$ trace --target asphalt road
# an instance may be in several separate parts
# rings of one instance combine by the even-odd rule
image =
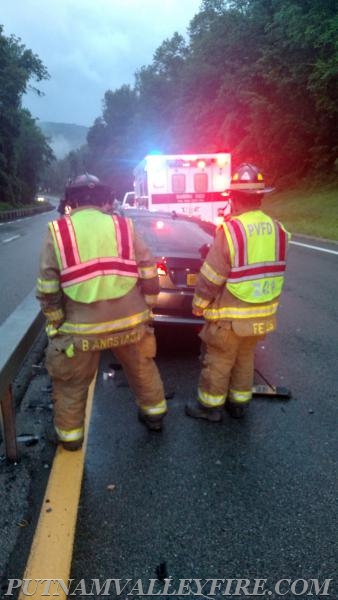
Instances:
[[[113,378],[104,379],[103,374],[112,363],[110,355],[103,354],[94,399],[71,575],[78,588],[71,597],[85,598],[94,578],[101,586],[109,578],[120,580],[122,588],[130,578],[129,588],[118,596],[112,583],[110,597],[126,598],[127,592],[141,579],[144,593],[149,589],[149,581],[159,575],[172,577],[173,587],[163,594],[164,586],[156,582],[153,593],[161,593],[164,598],[188,596],[187,589],[172,597],[183,579],[200,579],[203,585],[207,579],[249,579],[247,591],[253,592],[254,580],[266,580],[264,589],[268,598],[298,598],[302,589],[314,589],[309,582],[316,580],[321,587],[330,580],[327,598],[337,600],[337,395],[338,283],[337,279],[338,245],[295,237],[291,249],[285,287],[279,313],[279,329],[258,347],[256,358],[256,383],[262,382],[261,374],[272,383],[289,387],[293,393],[291,401],[255,398],[244,422],[233,421],[226,415],[222,424],[211,424],[192,420],[184,415],[184,403],[195,398],[199,368],[197,339],[174,330],[160,336],[158,362],[169,396],[169,411],[163,433],[150,433],[137,421],[134,403],[121,371],[115,363]],[[2,490],[2,505],[8,503],[12,522],[3,528],[8,546],[8,562],[3,558],[3,581],[9,577],[20,577],[32,536],[52,455],[43,433],[51,424],[48,395],[42,390],[46,383],[42,374],[28,391],[20,421],[21,432],[33,425],[42,436],[38,445],[23,447],[23,459],[18,466],[2,468],[6,485]],[[247,596],[234,581],[227,595]],[[221,598],[225,588],[224,584],[213,597]],[[278,591],[275,584],[283,579],[291,580],[282,584]],[[323,248],[329,252],[312,249],[309,245]],[[263,594],[258,587],[252,598]],[[90,597],[103,597],[94,591]]]
[[[0,223],[0,270],[1,292],[0,315],[0,324],[9,316],[31,291],[35,287],[38,269],[40,251],[43,239],[47,229],[47,222],[59,216],[56,210],[12,221]],[[52,196],[49,201],[56,204],[57,200]]]

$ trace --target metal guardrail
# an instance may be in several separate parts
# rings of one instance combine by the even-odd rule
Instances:
[[[7,459],[12,462],[18,462],[18,454],[16,434],[15,415],[15,407],[12,392],[12,383],[17,375],[24,360],[36,339],[41,332],[44,322],[44,317],[35,298],[35,290],[33,290],[8,318],[0,326],[0,338],[1,342],[0,351],[0,416],[3,438],[5,445]]]
[[[19,208],[6,211],[0,211],[0,222],[6,222],[20,218],[31,216],[42,213],[47,212],[54,209],[54,206],[36,206],[38,207]]]

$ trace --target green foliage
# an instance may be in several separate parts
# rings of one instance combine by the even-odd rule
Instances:
[[[48,78],[48,74],[44,66],[38,57],[20,43],[20,39],[14,36],[6,37],[2,34],[3,28],[0,24],[0,168],[0,201],[14,205],[31,202],[37,187],[39,170],[44,163],[50,161],[53,157],[45,139],[41,134],[30,114],[22,109],[21,104],[22,96],[30,87],[30,79],[38,81]]]
[[[64,158],[53,162],[45,167],[42,171],[40,175],[41,188],[47,191],[63,195],[65,186],[69,180],[74,178],[79,174],[86,172],[88,169],[88,165],[90,162],[87,157],[88,155],[88,148],[85,146],[76,151],[72,151]]]
[[[22,110],[20,113],[21,118],[20,127],[20,133],[18,138],[16,158],[17,158],[17,177],[20,182],[19,193],[19,198],[24,199],[31,199],[38,188],[41,170],[53,161],[53,153],[40,129],[36,124],[35,121],[27,110]]]

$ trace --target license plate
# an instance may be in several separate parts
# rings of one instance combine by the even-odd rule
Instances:
[[[187,276],[187,285],[190,286],[196,286],[197,280],[197,274],[192,273],[188,273]]]

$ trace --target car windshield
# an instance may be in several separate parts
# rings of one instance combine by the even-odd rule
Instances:
[[[175,218],[171,218],[158,216],[144,217],[134,218],[137,231],[154,252],[166,253],[185,254],[189,253],[198,254],[202,246],[213,243],[215,228],[212,223],[194,220]]]

